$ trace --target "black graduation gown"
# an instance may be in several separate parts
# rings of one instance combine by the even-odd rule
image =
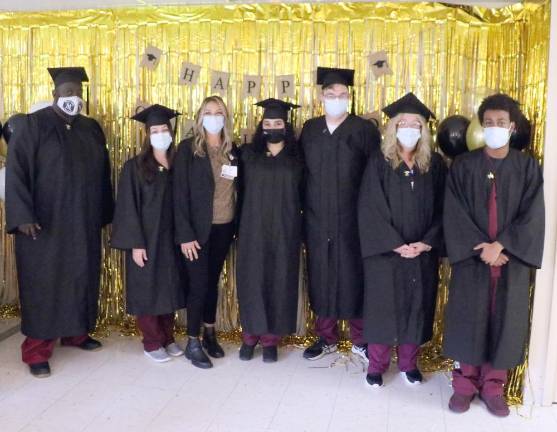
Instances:
[[[369,156],[379,149],[380,135],[376,127],[370,122],[354,115],[349,115],[345,121],[330,135],[324,116],[308,120],[304,125],[300,139],[306,166],[304,200],[304,226],[308,256],[309,295],[311,307],[318,316],[341,319],[361,318],[363,298],[363,272],[357,221],[357,207],[359,187]]]
[[[242,200],[236,262],[238,299],[242,329],[248,333],[256,335],[269,334],[284,335],[296,332],[299,266],[302,221],[301,194],[303,166],[299,159],[283,150],[274,157],[252,150],[249,144],[241,148],[242,187],[240,193]]]
[[[137,156],[125,163],[119,182],[117,200],[112,230],[111,247],[126,250],[126,308],[128,313],[136,315],[160,315],[170,313],[185,307],[184,260],[181,255],[179,247],[174,243],[174,224],[172,192],[172,175],[165,169],[159,170],[152,182],[148,182],[140,176]],[[134,248],[147,250],[147,261],[142,269],[132,260],[132,252]]]
[[[443,350],[447,357],[469,364],[478,365],[490,361],[495,369],[509,369],[522,363],[529,333],[529,287],[531,268],[540,268],[543,250],[544,228],[544,208],[542,171],[539,165],[532,157],[511,148],[508,155],[499,165],[495,173],[497,192],[498,230],[497,239],[504,247],[510,262],[503,266],[496,293],[495,312],[490,314],[490,268],[480,260],[478,251],[472,251],[476,245],[483,242],[491,242],[488,235],[488,202],[492,183],[488,176],[491,168],[482,149],[458,156],[451,167],[447,183],[444,211],[444,233],[449,260],[452,266],[452,274],[446,311]]]
[[[110,176],[110,165],[104,135],[99,125],[95,120],[79,115],[69,125],[49,107],[26,116],[26,125],[14,133],[9,144],[6,183],[6,216],[7,232],[16,234],[15,245],[22,319],[22,333],[32,338],[47,339],[86,334],[94,329],[97,317],[101,256],[101,227],[111,222],[113,209],[113,200]],[[17,226],[37,222],[42,228],[36,240],[18,232]]]
[[[422,173],[415,166],[413,175],[404,162],[395,171],[381,154],[371,158],[362,180],[359,203],[359,228],[365,276],[364,337],[370,343],[393,345],[408,343],[420,345],[429,340],[432,333],[438,282],[439,257],[443,250],[442,225],[443,198],[447,168],[441,156],[433,152],[429,171]],[[420,241],[432,246],[431,252],[424,252],[414,259],[403,258],[392,250],[402,245]]]

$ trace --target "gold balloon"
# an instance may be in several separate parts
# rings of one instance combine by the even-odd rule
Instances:
[[[471,151],[485,146],[485,143],[483,133],[483,129],[481,125],[477,116],[475,116],[468,127],[466,135],[466,141],[468,149]]]

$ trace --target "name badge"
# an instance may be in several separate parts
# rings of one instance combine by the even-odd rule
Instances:
[[[227,165],[223,165],[222,168],[221,173],[221,177],[226,179],[231,180],[235,179],[238,176],[237,171],[238,167],[237,166]]]

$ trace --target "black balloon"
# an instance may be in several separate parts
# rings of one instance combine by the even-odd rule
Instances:
[[[9,143],[10,138],[14,131],[24,123],[26,117],[25,114],[18,113],[11,116],[6,122],[3,126],[1,130],[6,143]]]
[[[447,157],[454,158],[460,154],[467,152],[468,148],[466,142],[466,135],[467,129],[471,121],[462,115],[454,115],[446,118],[440,123],[437,132],[437,142],[440,148]]]
[[[516,123],[516,130],[511,134],[510,141],[510,147],[518,150],[522,150],[528,147],[530,143],[532,133],[532,129],[530,121],[522,114]]]

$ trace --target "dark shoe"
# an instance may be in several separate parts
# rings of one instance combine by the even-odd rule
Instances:
[[[51,371],[48,362],[42,362],[40,363],[30,364],[29,366],[30,372],[34,377],[39,378],[45,378],[50,376],[51,375]]]
[[[268,363],[272,363],[277,362],[278,356],[277,346],[270,346],[268,347],[263,347],[263,362]]]
[[[455,393],[451,397],[449,401],[449,408],[452,412],[457,413],[463,413],[469,410],[470,404],[474,397],[474,395],[468,396],[470,395],[466,395]]]
[[[61,343],[62,346],[67,346],[80,348],[80,349],[88,351],[96,351],[101,349],[102,347],[102,343],[90,337],[89,337],[79,345],[74,345],[70,343],[67,343],[63,341]]]
[[[303,357],[308,360],[317,360],[323,357],[323,356],[337,351],[337,344],[328,344],[324,338],[319,338],[314,344],[304,350]]]
[[[413,369],[415,370],[408,371],[404,373],[407,382],[411,384],[421,384],[423,380],[423,377],[421,373],[418,369]]]
[[[510,413],[509,408],[505,399],[502,395],[487,397],[481,395],[480,398],[485,404],[489,412],[494,415],[498,417],[507,417]]]
[[[189,338],[184,354],[187,359],[191,361],[192,365],[193,365],[199,368],[206,369],[212,368],[213,366],[212,362],[203,350],[200,340],[197,338]]]
[[[202,346],[206,349],[208,355],[214,358],[221,358],[225,356],[224,350],[222,348],[219,344],[217,340],[214,328],[209,329],[205,326],[203,334]]]
[[[367,383],[373,387],[379,387],[383,386],[383,379],[381,374],[377,374],[373,373],[374,374],[367,374],[366,379]]]
[[[243,343],[241,347],[239,352],[239,356],[240,360],[247,361],[248,361],[252,359],[254,354],[254,350],[256,345],[249,345],[245,343]]]

